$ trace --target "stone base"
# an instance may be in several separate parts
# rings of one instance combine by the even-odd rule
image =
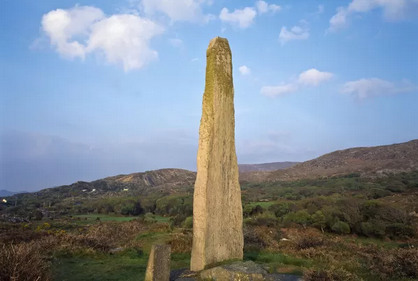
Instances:
[[[198,272],[191,272],[186,269],[172,271],[170,279],[172,281],[195,281],[199,280],[236,281],[256,281],[260,280],[275,281],[302,281],[301,277],[299,276],[283,274],[268,274],[266,268],[251,261],[244,262],[240,261],[225,265],[219,266]]]
[[[199,275],[200,279],[207,280],[218,280],[233,281],[237,280],[244,281],[263,281],[267,277],[268,273],[263,267],[251,261],[245,262],[235,262],[231,264],[227,265],[220,266],[205,270],[201,271]]]

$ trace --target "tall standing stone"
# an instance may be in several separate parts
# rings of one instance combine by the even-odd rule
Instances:
[[[191,271],[198,271],[209,265],[226,260],[243,258],[242,204],[235,144],[234,92],[233,85],[231,51],[227,39],[217,37],[211,40],[207,52],[206,81],[202,107],[202,114],[199,135],[199,146],[197,156],[197,175],[194,192],[193,215],[193,243],[191,263]]]

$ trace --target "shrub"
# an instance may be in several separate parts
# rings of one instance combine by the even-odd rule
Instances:
[[[347,223],[342,221],[338,221],[332,226],[332,230],[337,233],[342,234],[349,234],[350,232],[350,227]]]
[[[265,213],[256,217],[252,218],[248,218],[244,220],[244,224],[255,226],[262,226],[273,227],[277,226],[278,222],[278,221],[275,216],[271,213],[269,212],[265,212]]]
[[[370,221],[366,222],[362,222],[360,225],[362,235],[363,234],[369,237],[383,237],[385,234],[386,227],[385,226],[382,222],[376,221]]]
[[[35,242],[23,243],[15,245],[7,245],[3,244],[0,248],[0,280],[8,281],[11,280],[27,281],[36,280],[50,280],[49,273],[49,264],[41,254],[41,250],[40,245]]]
[[[39,210],[35,210],[33,213],[33,219],[36,220],[42,220],[43,216],[43,213]]]
[[[250,214],[251,216],[255,216],[263,214],[264,210],[260,205],[257,205],[252,211]]]
[[[313,226],[318,228],[321,229],[322,232],[324,232],[324,229],[326,226],[327,225],[325,216],[324,215],[321,211],[316,211],[312,216],[312,222]]]
[[[249,217],[251,214],[253,210],[253,206],[249,205],[245,205],[243,208],[243,216],[245,217]]]
[[[156,222],[154,214],[150,213],[146,213],[143,218],[143,221],[147,223],[152,223]]]
[[[414,237],[416,233],[414,228],[412,226],[403,224],[404,223],[394,223],[386,226],[386,233],[392,238],[409,238]]]
[[[193,234],[190,230],[186,230],[181,233],[177,233],[173,235],[172,236],[168,242],[168,243],[171,247],[171,251],[174,253],[190,253],[192,248],[192,238]]]
[[[354,281],[361,280],[358,276],[354,274],[349,272],[342,268],[337,268],[339,269],[331,269],[327,270],[323,269],[319,269],[307,270],[304,275],[304,280],[307,281]]]
[[[386,252],[385,254],[375,253],[370,254],[366,256],[368,261],[369,268],[375,276],[379,276],[383,280],[396,280],[408,278],[413,279],[418,279],[418,251],[415,249],[395,249]]]
[[[312,219],[308,212],[305,210],[301,210],[295,213],[290,213],[286,215],[283,219],[283,223],[287,225],[292,222],[295,223],[299,224],[305,227],[309,224],[311,223]]]
[[[244,240],[244,251],[250,252],[253,251],[259,251],[266,248],[268,246],[267,245],[259,235],[255,232],[254,228],[249,227],[245,227],[243,228]]]
[[[297,249],[299,250],[319,247],[324,245],[325,243],[324,237],[315,233],[310,232],[308,233],[303,233],[294,237],[293,239],[295,243]]]
[[[372,199],[377,199],[392,195],[390,194],[392,193],[388,190],[378,188],[374,188],[370,190],[369,195]]]
[[[193,228],[193,216],[189,216],[191,217],[188,217],[184,220],[183,225],[184,228]]]
[[[291,212],[294,208],[294,204],[286,203],[278,203],[280,204],[275,204],[271,205],[268,209],[270,212],[274,213],[276,217],[281,217]]]

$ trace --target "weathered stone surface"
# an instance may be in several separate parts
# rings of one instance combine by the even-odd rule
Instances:
[[[233,281],[237,280],[244,281],[259,281],[266,280],[265,278],[268,274],[266,270],[262,266],[258,265],[251,261],[245,262],[236,262],[229,265],[225,265],[216,267],[202,271],[199,275],[199,278],[203,280],[212,280]]]
[[[242,207],[235,143],[234,93],[232,71],[232,59],[228,41],[219,37],[211,39],[207,52],[206,81],[202,107],[202,114],[199,135],[199,147],[197,157],[197,175],[194,192],[193,221],[193,243],[191,265],[191,270],[196,271],[202,270],[208,265],[231,259],[242,259],[243,255]]]
[[[250,261],[245,262],[235,262],[230,265],[225,265],[209,269],[202,272],[191,272],[186,269],[173,270],[170,277],[170,281],[186,281],[209,280],[225,280],[227,281],[232,280],[236,281],[251,280],[280,281],[304,281],[300,276],[285,274],[266,274],[267,270],[265,266],[256,264]]]
[[[152,246],[149,258],[145,277],[145,281],[169,281],[170,277],[170,273],[171,251],[171,247],[168,245],[159,245],[157,244]]]

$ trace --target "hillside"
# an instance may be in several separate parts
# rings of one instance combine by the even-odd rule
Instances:
[[[373,147],[366,147],[352,148],[333,152],[303,163],[283,162],[248,165],[240,165],[240,180],[242,184],[254,182],[283,181],[310,178],[327,177],[354,173],[364,176],[375,177],[387,173],[397,173],[418,170],[418,139],[405,143]],[[35,196],[37,198],[50,198],[57,199],[71,197],[124,196],[143,196],[189,192],[194,185],[196,174],[195,172],[179,169],[162,169],[158,170],[109,177],[89,182],[80,181],[69,185],[45,189],[35,193],[15,195],[19,197]],[[265,171],[274,167],[283,167],[287,165],[291,167],[281,170]],[[242,171],[252,170],[250,173]]]
[[[360,147],[341,150],[326,154],[315,159],[301,163],[287,169],[270,172],[253,172],[244,174],[241,179],[248,182],[253,182],[287,180],[306,178],[327,177],[344,174],[357,173],[363,176],[378,176],[387,173],[393,173],[408,172],[418,170],[418,139],[403,143],[372,147]]]
[[[272,171],[289,168],[301,162],[291,162],[287,161],[285,162],[275,162],[271,163],[253,164],[239,164],[239,171],[240,173],[256,171]]]

